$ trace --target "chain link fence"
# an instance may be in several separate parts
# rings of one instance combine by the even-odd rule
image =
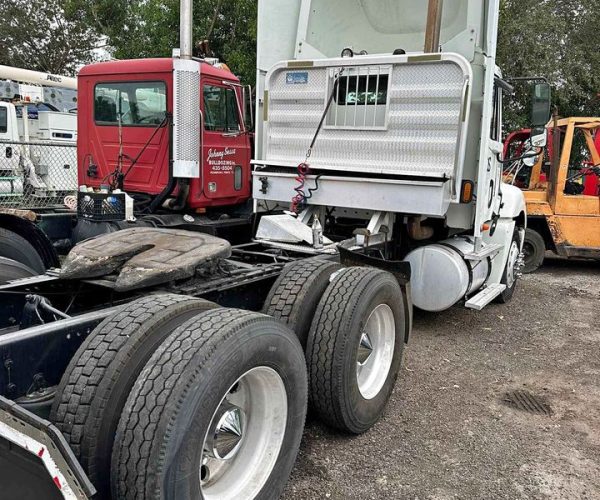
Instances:
[[[78,187],[76,144],[72,143],[46,142],[8,142],[0,141],[0,208],[26,209],[62,207],[69,206],[69,198],[65,202],[65,198],[76,194]]]

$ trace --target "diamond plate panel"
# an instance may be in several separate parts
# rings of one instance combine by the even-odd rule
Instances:
[[[391,74],[387,100],[387,124],[377,129],[370,127],[345,128],[326,125],[320,132],[310,159],[311,167],[358,173],[439,177],[451,177],[455,170],[461,136],[462,115],[466,76],[460,66],[451,61],[434,61],[432,62],[386,64]],[[269,93],[266,160],[269,164],[296,164],[303,160],[324,111],[332,83],[331,73],[337,68],[313,67],[300,70],[307,74],[303,84],[290,84],[287,75],[294,69],[284,68],[272,72],[268,82]],[[381,72],[380,65],[361,66],[360,74]]]
[[[200,146],[200,79],[199,64],[193,61],[175,60],[174,67],[174,177],[199,177]]]

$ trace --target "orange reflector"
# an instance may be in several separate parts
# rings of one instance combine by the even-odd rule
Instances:
[[[491,227],[491,225],[487,223],[483,224],[481,228],[482,232],[488,231]]]
[[[206,208],[197,208],[195,211],[195,213],[199,214],[203,214],[206,213]]]
[[[466,204],[471,202],[473,199],[474,189],[474,185],[473,181],[469,180],[464,180],[462,183],[460,201],[460,203]]]

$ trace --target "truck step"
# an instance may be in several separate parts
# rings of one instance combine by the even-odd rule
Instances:
[[[492,256],[499,252],[503,246],[500,244],[488,244],[477,252],[473,252],[467,253],[463,256],[467,260],[480,261]]]
[[[490,303],[503,292],[506,288],[506,284],[492,284],[487,287],[471,298],[466,302],[465,307],[470,309],[481,310]]]

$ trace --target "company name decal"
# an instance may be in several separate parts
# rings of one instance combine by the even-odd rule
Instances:
[[[232,173],[235,165],[235,160],[226,158],[236,154],[236,148],[226,148],[221,150],[213,149],[208,149],[207,162],[210,165],[212,174],[227,174]]]
[[[209,149],[208,154],[208,160],[219,159],[223,159],[227,156],[231,156],[236,154],[236,149],[226,148],[222,150]]]
[[[52,74],[47,74],[46,76],[46,80],[59,83],[63,80],[58,76],[52,75],[50,75]]]

